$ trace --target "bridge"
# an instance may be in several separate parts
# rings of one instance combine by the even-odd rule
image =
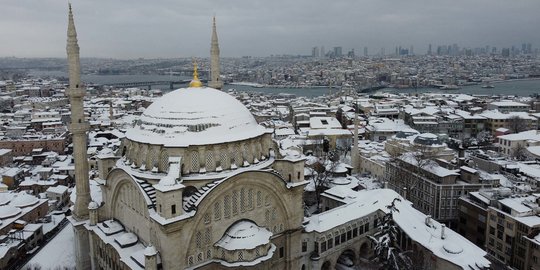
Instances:
[[[191,80],[191,79],[187,80],[183,80],[175,81],[171,80],[151,81],[126,82],[116,83],[111,83],[105,84],[103,85],[110,86],[120,88],[141,87],[147,87],[149,91],[153,87],[151,86],[160,85],[169,85],[169,89],[174,89],[175,85],[179,86],[188,84]],[[207,80],[202,80],[200,81],[207,84]]]

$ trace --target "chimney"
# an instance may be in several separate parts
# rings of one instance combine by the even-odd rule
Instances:
[[[445,239],[446,237],[445,232],[445,228],[446,228],[445,224],[441,224],[441,239]]]
[[[427,215],[425,219],[425,223],[427,226],[431,227],[431,215]]]

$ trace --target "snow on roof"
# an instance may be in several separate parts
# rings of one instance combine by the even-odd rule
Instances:
[[[341,128],[341,124],[336,118],[332,117],[311,117],[309,120],[310,124],[310,128],[315,129],[330,129],[328,128],[335,129],[339,129]]]
[[[485,257],[487,253],[457,233],[447,228],[445,230],[445,239],[440,238],[441,232],[442,224],[434,220],[431,221],[431,227],[425,224],[426,215],[412,207],[412,203],[404,199],[394,191],[389,189],[378,189],[374,190],[364,190],[356,192],[356,196],[351,203],[341,206],[308,218],[310,222],[304,227],[307,232],[315,231],[323,233],[347,222],[363,218],[377,211],[389,212],[386,206],[391,204],[394,198],[398,198],[402,201],[396,201],[396,207],[400,212],[394,212],[393,216],[394,220],[401,230],[405,233],[413,240],[431,251],[435,256],[448,261],[465,269],[481,269],[489,267],[490,263]]]
[[[498,138],[511,141],[518,141],[533,140],[540,141],[540,134],[535,130],[530,130],[526,131],[523,131],[523,132],[505,135],[498,136]]]
[[[445,177],[453,175],[460,175],[454,170],[450,170],[443,167],[439,165],[434,161],[430,161],[422,167],[423,169],[432,173],[440,177]],[[399,157],[399,159],[412,165],[416,165],[418,164],[418,160],[410,153],[406,153]]]
[[[68,191],[68,187],[61,185],[59,185],[54,187],[50,187],[45,191],[48,192],[59,194],[62,194]]]
[[[509,100],[502,100],[504,101],[499,101],[490,103],[490,105],[493,105],[499,107],[531,107],[527,104],[526,104]]]
[[[241,249],[253,249],[259,246],[264,245],[270,243],[271,232],[265,228],[259,226],[253,222],[247,220],[243,220],[234,224],[227,230],[223,236],[215,245],[224,249],[231,251]]]
[[[225,92],[210,88],[204,87],[202,88],[186,88],[173,91],[158,99],[146,109],[135,127],[130,129],[126,133],[126,137],[133,141],[170,146],[183,147],[191,145],[202,145],[238,141],[257,137],[267,132],[265,128],[259,125],[249,110],[240,102]]]
[[[535,120],[537,119],[524,112],[515,112],[503,113],[497,110],[487,110],[483,112],[480,115],[489,119],[509,119],[513,117],[518,117],[522,119]]]
[[[533,212],[533,210],[530,206],[532,205],[527,203],[528,202],[535,204],[535,200],[539,197],[534,195],[528,195],[530,196],[526,196],[511,198],[507,198],[499,200],[499,203],[511,209],[512,209],[513,214],[521,215],[531,213]],[[535,206],[538,207],[538,205]]]
[[[113,220],[107,220],[105,221],[97,224],[98,228],[104,233],[107,235],[112,235],[120,232],[124,230],[124,228],[122,224],[120,224],[120,222]]]

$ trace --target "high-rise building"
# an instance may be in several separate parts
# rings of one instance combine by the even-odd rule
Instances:
[[[326,52],[324,46],[321,46],[320,49],[320,55],[323,59],[326,55]]]
[[[211,60],[210,81],[209,86],[215,89],[220,89],[223,87],[223,83],[220,77],[220,52],[216,28],[216,21],[214,16],[213,21],[211,41],[211,51],[210,49],[211,56]]]
[[[333,49],[333,53],[334,57],[338,57],[337,58],[344,56],[342,54],[342,47],[340,46],[335,47]]]
[[[316,58],[320,57],[320,55],[319,48],[316,46],[312,48],[312,52],[311,56],[314,58]]]

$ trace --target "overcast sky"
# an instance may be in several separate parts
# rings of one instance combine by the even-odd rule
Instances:
[[[335,46],[342,46],[344,53],[352,48],[360,55],[365,45],[371,54],[377,53],[383,46],[389,54],[398,45],[406,47],[413,45],[416,53],[425,53],[430,42],[434,45],[458,43],[461,47],[478,47],[488,45],[500,47],[520,46],[525,42],[533,44],[533,48],[540,48],[540,0],[294,0],[104,0],[72,0],[82,57],[144,58],[163,57],[205,57],[209,55],[212,16],[216,14],[221,56],[267,56],[273,54],[310,54],[313,46],[325,46],[326,51]],[[67,1],[57,0],[0,0],[0,56],[33,57],[64,57],[67,21]]]

